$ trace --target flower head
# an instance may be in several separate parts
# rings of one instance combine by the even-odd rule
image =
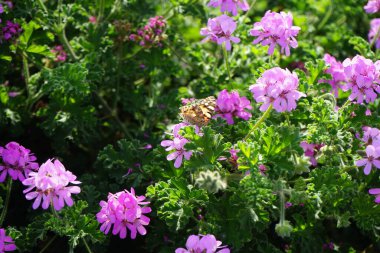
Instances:
[[[27,177],[31,171],[37,170],[39,165],[36,161],[36,157],[31,153],[29,149],[27,149],[19,144],[15,142],[10,142],[4,148],[0,146],[0,156],[2,159],[2,163],[0,163],[0,182],[4,182],[6,178],[7,174],[14,180],[18,180],[23,181]]]
[[[254,24],[254,27],[250,31],[251,36],[257,37],[253,42],[254,45],[260,43],[264,46],[269,45],[268,52],[269,55],[272,55],[277,44],[281,47],[281,53],[285,53],[288,57],[290,54],[290,47],[294,48],[298,47],[298,43],[295,37],[297,36],[301,28],[297,26],[293,26],[293,17],[291,13],[287,13],[283,12],[279,13],[267,11],[261,21]]]
[[[230,94],[226,89],[220,92],[216,102],[216,113],[215,117],[221,117],[225,119],[229,125],[234,124],[233,116],[238,117],[247,120],[251,118],[252,114],[245,110],[251,110],[252,108],[250,101],[245,97],[240,97],[239,93],[233,90]]]
[[[62,45],[58,45],[54,47],[51,51],[54,55],[55,53],[56,58],[53,60],[56,62],[65,62],[67,58],[67,54],[64,50]]]
[[[221,12],[229,12],[234,16],[236,16],[238,12],[238,8],[239,8],[243,11],[247,11],[249,10],[249,6],[246,0],[210,0],[210,3],[209,1],[208,6],[215,7],[221,6],[220,7]]]
[[[362,167],[360,166],[365,166],[364,170],[364,174],[368,176],[371,171],[372,167],[373,164],[376,168],[380,169],[380,159],[379,161],[380,153],[380,147],[378,146],[376,147],[372,145],[368,145],[366,148],[366,157],[355,162],[356,166]]]
[[[22,30],[19,24],[11,22],[12,21],[7,20],[6,25],[3,27],[2,28],[3,38],[6,40],[10,40],[13,38],[11,37],[16,37],[20,34]]]
[[[16,250],[16,246],[15,243],[11,237],[6,235],[5,229],[1,228],[0,231],[0,252],[3,252],[12,251]]]
[[[310,161],[313,167],[317,166],[317,161],[315,157],[317,151],[323,146],[325,145],[321,144],[316,144],[310,143],[310,144],[305,141],[303,141],[300,143],[300,147],[303,148],[305,156],[310,157]]]
[[[286,69],[286,70],[276,67],[265,71],[262,75],[256,82],[256,84],[250,86],[249,89],[253,94],[254,98],[257,102],[263,102],[260,108],[261,112],[267,110],[270,105],[273,104],[273,108],[278,112],[290,111],[295,109],[297,105],[296,101],[303,97],[307,96],[305,94],[297,90],[299,82],[298,78],[296,73],[292,73]]]
[[[146,48],[150,48],[154,46],[162,47],[162,43],[165,39],[164,32],[165,27],[166,29],[166,23],[165,19],[161,16],[157,16],[149,19],[148,24],[141,28],[137,31],[137,34],[132,34],[129,36],[129,40],[139,42],[139,45]]]
[[[33,209],[37,209],[40,205],[42,200],[42,208],[47,209],[51,203],[55,209],[60,210],[65,206],[65,202],[69,206],[73,206],[73,201],[71,195],[80,193],[80,187],[76,186],[69,186],[69,184],[79,184],[82,182],[76,181],[76,176],[71,172],[65,169],[62,163],[57,159],[53,161],[49,159],[43,164],[42,164],[37,172],[31,172],[28,178],[21,183],[29,187],[23,191],[27,200],[35,199],[33,205]]]
[[[368,13],[374,13],[379,12],[380,8],[380,0],[369,0],[366,6],[364,6],[365,11]]]
[[[346,91],[351,89],[351,94],[349,97],[350,101],[356,100],[360,104],[362,104],[364,100],[368,103],[373,102],[377,98],[377,94],[374,92],[380,93],[380,87],[379,85],[380,81],[380,61],[373,63],[372,60],[364,58],[363,56],[358,55],[351,59],[347,59],[343,61],[344,72],[346,76],[347,80],[347,85],[342,88]]]
[[[130,191],[126,190],[113,194],[109,193],[107,201],[100,201],[101,210],[96,215],[98,222],[102,224],[100,230],[107,235],[113,225],[112,233],[115,235],[118,234],[122,239],[126,238],[128,229],[130,232],[130,237],[135,240],[137,232],[142,235],[145,235],[147,231],[144,226],[148,225],[151,219],[144,215],[151,212],[151,208],[142,206],[150,203],[145,201],[145,196],[136,196],[133,187]]]
[[[221,246],[222,242],[221,241],[217,241],[214,235],[213,235],[207,234],[209,235],[190,235],[187,240],[186,245],[186,249],[184,248],[177,248],[175,252],[176,253],[230,253],[230,249],[225,247],[228,247],[226,246]]]
[[[343,84],[346,80],[346,75],[345,77],[344,69],[342,63],[338,61],[332,56],[328,54],[324,54],[324,62],[330,66],[325,70],[326,73],[331,75],[332,79],[330,80],[319,80],[319,82],[322,82],[330,84],[332,88],[332,92],[336,98],[337,96],[338,98],[338,93],[339,89],[342,89],[343,85]]]
[[[188,151],[184,148],[185,144],[189,142],[188,140],[179,134],[180,129],[183,127],[189,125],[185,123],[179,123],[173,127],[173,140],[164,140],[161,142],[161,146],[166,147],[165,151],[170,151],[175,150],[167,156],[167,160],[171,161],[175,159],[174,166],[175,168],[179,168],[181,166],[183,159],[189,160],[192,154],[192,151]]]
[[[380,204],[380,188],[371,188],[373,189],[369,189],[369,194],[374,195],[376,195],[375,202],[379,204]]]
[[[379,28],[380,30],[380,18],[376,18],[376,19],[371,20],[370,25],[370,30],[368,36],[368,40],[370,43],[375,39],[376,35],[377,37],[375,41],[375,45],[376,49],[379,49],[380,47]],[[379,2],[380,4],[380,1]]]
[[[231,49],[231,41],[235,43],[239,43],[240,39],[236,37],[232,36],[232,34],[235,30],[237,25],[235,21],[230,17],[226,15],[222,15],[215,18],[209,19],[208,22],[207,27],[201,29],[200,34],[207,37],[201,42],[209,41],[209,40],[216,43],[220,45],[221,44],[225,43],[226,48],[229,52]]]

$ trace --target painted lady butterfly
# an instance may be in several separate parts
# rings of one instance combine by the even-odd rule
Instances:
[[[180,107],[180,115],[183,119],[186,122],[190,124],[200,126],[204,126],[208,124],[214,113],[216,104],[216,100],[215,97],[211,96],[203,99],[198,99],[192,102],[191,102],[184,106]]]

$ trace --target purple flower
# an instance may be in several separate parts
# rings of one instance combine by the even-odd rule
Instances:
[[[324,243],[322,246],[324,251],[325,250],[334,250],[334,243],[332,242],[328,242],[330,243]]]
[[[5,40],[9,40],[13,38],[11,37],[16,37],[22,30],[19,24],[11,22],[12,21],[7,20],[6,24],[7,25],[2,28],[3,37]]]
[[[362,128],[364,132],[363,137],[361,140],[367,144],[365,145],[370,145],[374,144],[374,146],[380,146],[380,130],[376,128],[372,128],[367,126]]]
[[[22,181],[28,176],[30,172],[37,170],[39,165],[36,161],[36,157],[32,154],[31,154],[29,149],[27,149],[19,144],[15,142],[10,142],[4,148],[0,146],[0,156],[2,159],[2,164],[0,164],[0,182],[4,182],[6,178],[7,174],[14,180],[18,180]]]
[[[217,241],[214,235],[213,235],[207,234],[209,235],[190,235],[187,240],[186,245],[186,249],[184,248],[177,248],[174,253],[230,253],[230,249],[225,247],[228,247],[226,246],[221,246],[222,242],[221,241]]]
[[[241,97],[237,91],[233,91],[229,94],[227,90],[224,90],[220,92],[216,102],[216,115],[213,117],[221,117],[225,119],[229,125],[234,124],[233,116],[235,116],[247,120],[251,118],[252,114],[244,110],[251,110],[252,108],[250,101],[245,97]]]
[[[221,44],[225,43],[226,48],[229,52],[231,49],[231,41],[235,43],[239,43],[240,39],[236,37],[232,36],[232,34],[235,30],[237,25],[235,21],[230,17],[226,15],[222,15],[215,18],[209,19],[208,22],[207,27],[201,29],[200,33],[202,36],[206,36],[206,38],[202,40],[202,42],[211,41],[216,43],[220,45]]]
[[[4,8],[2,4],[0,4],[0,14],[4,13]]]
[[[324,62],[330,66],[325,70],[326,73],[331,75],[332,79],[328,80],[322,79],[318,81],[330,84],[332,88],[332,92],[336,98],[337,96],[338,98],[338,93],[339,89],[342,89],[343,85],[346,80],[346,75],[345,77],[344,69],[342,63],[338,61],[332,56],[328,54],[324,54]]]
[[[296,101],[303,97],[307,96],[304,93],[297,91],[299,81],[296,73],[292,73],[286,69],[286,70],[276,67],[265,71],[262,75],[256,82],[256,84],[250,86],[249,89],[253,94],[254,98],[258,103],[263,102],[260,108],[261,112],[267,110],[272,103],[274,108],[277,112],[291,111],[297,107]]]
[[[71,195],[80,193],[80,187],[76,186],[67,186],[70,184],[79,184],[82,182],[76,181],[76,176],[71,172],[67,170],[59,160],[54,160],[54,163],[50,159],[41,166],[37,172],[31,172],[28,178],[21,183],[29,187],[22,192],[25,194],[26,199],[30,200],[35,199],[33,205],[33,209],[37,209],[41,204],[42,200],[42,208],[47,209],[51,203],[56,211],[61,209],[65,206],[65,202],[69,206],[73,206],[73,201]]]
[[[305,141],[303,141],[300,143],[300,147],[303,148],[305,156],[310,158],[310,163],[311,161],[312,166],[316,167],[317,165],[317,161],[315,157],[316,153],[320,148],[324,146],[323,144],[316,144],[310,143],[310,144]]]
[[[267,170],[268,170],[266,166],[262,164],[261,164],[258,166],[259,170],[259,171],[262,176],[266,176],[266,174]]]
[[[238,12],[238,8],[239,8],[243,11],[247,11],[249,10],[249,6],[246,0],[210,0],[209,4],[208,2],[208,6],[209,6],[217,8],[219,5],[220,7],[221,12],[229,12],[234,16],[236,16]]]
[[[131,34],[128,38],[132,41],[138,42],[139,44],[140,45],[146,48],[151,48],[149,47],[156,46],[161,47],[163,42],[165,38],[166,37],[162,35],[166,26],[166,22],[164,18],[161,16],[157,16],[149,19],[148,24],[141,28],[137,30],[137,34]]]
[[[269,55],[272,55],[277,44],[281,47],[281,53],[285,52],[286,56],[290,56],[290,47],[294,48],[298,47],[298,43],[295,37],[297,36],[301,28],[297,26],[293,26],[293,17],[291,13],[287,13],[283,12],[279,13],[267,11],[261,21],[254,24],[254,28],[250,30],[251,37],[252,36],[258,37],[253,41],[253,44],[257,44],[261,42],[263,46],[269,45],[268,52]]]
[[[378,18],[371,20],[370,25],[370,30],[368,35],[368,39],[370,43],[375,39],[375,36],[377,36],[375,41],[375,45],[376,49],[379,49],[380,47],[379,31],[380,27],[380,19]]]
[[[368,145],[366,148],[366,158],[359,160],[355,162],[355,165],[360,167],[365,166],[364,170],[364,174],[367,175],[371,172],[372,166],[373,164],[376,168],[380,169],[380,160],[377,159],[380,157],[380,147],[378,146],[376,147],[372,145]]]
[[[375,91],[379,93],[380,92],[380,88],[379,84],[380,80],[379,74],[380,66],[380,61],[372,62],[372,60],[364,58],[363,56],[358,55],[351,59],[347,59],[343,61],[343,65],[345,74],[347,79],[347,85],[343,87],[344,91],[351,90],[351,94],[349,97],[350,101],[356,100],[358,104],[362,104],[364,100],[368,103],[373,102],[377,97]]]
[[[151,219],[144,215],[151,212],[151,207],[142,207],[150,203],[145,201],[145,196],[136,196],[133,187],[130,192],[126,190],[113,194],[109,193],[107,201],[100,201],[101,210],[96,215],[98,222],[102,224],[100,230],[106,234],[108,234],[113,225],[112,234],[119,234],[120,238],[124,239],[127,235],[127,230],[130,230],[130,235],[131,239],[135,239],[137,234],[145,235],[147,232],[144,226],[148,225]]]
[[[10,236],[6,236],[6,234],[5,229],[1,228],[0,231],[0,252],[3,252],[12,251],[16,250],[16,246],[14,241],[13,240]]]
[[[173,140],[164,140],[161,142],[161,146],[166,147],[168,147],[164,150],[168,151],[175,150],[167,156],[167,160],[171,161],[175,159],[174,166],[175,168],[179,168],[181,166],[183,159],[189,160],[192,154],[192,151],[186,151],[184,147],[186,143],[190,142],[185,138],[179,134],[180,129],[188,124],[184,123],[179,123],[173,127]]]
[[[286,202],[285,205],[286,210],[287,209],[291,207],[292,206],[294,205],[290,202]]]
[[[368,13],[374,13],[379,12],[380,8],[380,0],[369,0],[366,6],[364,6],[365,11]]]
[[[369,194],[374,195],[376,195],[375,202],[379,204],[380,204],[380,188],[371,188],[373,189],[369,189]]]
[[[58,45],[54,47],[51,51],[51,52],[55,54],[56,58],[53,60],[56,62],[65,62],[67,58],[67,54],[64,50],[62,45]]]

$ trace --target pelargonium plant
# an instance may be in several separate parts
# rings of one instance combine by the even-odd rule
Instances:
[[[41,165],[37,172],[31,172],[28,177],[22,183],[29,188],[22,191],[25,195],[26,199],[30,200],[34,199],[33,209],[37,209],[41,205],[43,209],[47,209],[51,204],[55,210],[61,210],[65,205],[72,206],[74,202],[71,195],[80,193],[81,190],[79,186],[69,186],[69,184],[80,184],[81,182],[76,180],[76,176],[71,172],[65,169],[64,165],[57,159],[53,161],[49,159]]]
[[[215,7],[215,8],[220,6],[220,11],[224,13],[225,12],[229,12],[234,16],[235,16],[239,13],[238,12],[239,7],[242,11],[248,11],[249,9],[249,5],[247,1],[245,0],[210,0],[210,3],[209,1],[208,6]]]
[[[265,71],[259,79],[257,79],[256,84],[250,86],[249,89],[253,94],[254,99],[259,103],[263,103],[260,107],[260,111],[266,111],[271,105],[278,112],[291,111],[295,109],[297,105],[296,102],[302,97],[307,95],[297,90],[299,85],[299,80],[297,74],[280,68],[276,67]]]
[[[2,160],[0,164],[0,182],[4,182],[8,174],[13,180],[18,180],[22,181],[26,179],[30,172],[37,170],[39,166],[36,161],[36,157],[31,153],[29,149],[27,149],[21,145],[16,142],[10,142],[4,146],[6,147],[0,147],[0,156]]]
[[[190,235],[187,240],[186,244],[186,248],[177,248],[174,253],[204,253],[202,252],[209,253],[230,253],[230,249],[225,246],[221,246],[223,242],[216,240],[216,239],[214,235],[209,234],[205,235]]]
[[[14,251],[16,250],[16,246],[14,241],[13,241],[12,237],[6,235],[6,233],[5,229],[1,228],[0,231],[0,252],[7,252]]]
[[[126,190],[113,194],[109,193],[107,201],[100,201],[101,210],[96,215],[98,221],[101,225],[100,230],[106,234],[108,234],[112,226],[112,234],[119,234],[120,238],[125,239],[129,229],[131,239],[135,239],[138,231],[139,234],[144,235],[148,232],[144,226],[149,226],[150,218],[144,215],[151,212],[151,208],[146,206],[150,202],[144,201],[146,196],[136,196],[133,187],[130,191]]]
[[[281,49],[281,53],[285,54],[286,56],[290,56],[290,47],[293,48],[299,47],[296,38],[301,28],[297,26],[293,26],[293,17],[291,13],[286,13],[284,12],[278,13],[270,11],[267,11],[261,21],[254,23],[254,27],[250,31],[251,36],[257,37],[253,42],[254,45],[260,43],[264,46],[269,45],[268,52],[269,55],[273,55],[276,45],[279,45]]]
[[[220,45],[224,43],[227,50],[230,51],[232,47],[231,45],[231,41],[238,44],[241,40],[237,37],[231,35],[236,29],[237,24],[232,18],[226,15],[222,15],[215,18],[209,19],[208,22],[207,27],[201,29],[200,33],[202,36],[206,36],[206,38],[202,40],[202,42],[211,41],[216,43]]]

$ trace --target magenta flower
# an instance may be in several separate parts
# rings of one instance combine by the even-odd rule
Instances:
[[[80,187],[76,186],[67,186],[70,184],[79,184],[82,182],[76,181],[76,176],[66,169],[61,162],[57,159],[53,162],[49,159],[43,164],[42,164],[37,172],[30,172],[29,177],[22,182],[25,185],[29,187],[22,192],[25,194],[26,199],[30,200],[35,199],[33,205],[33,209],[37,209],[42,203],[42,208],[47,209],[51,203],[56,210],[60,210],[65,206],[65,202],[69,206],[73,206],[73,201],[71,195],[80,193]]]
[[[226,90],[224,90],[219,93],[216,103],[216,115],[213,117],[221,117],[225,119],[229,125],[234,124],[233,116],[241,118],[245,120],[249,120],[252,115],[245,110],[251,110],[252,108],[250,101],[245,97],[241,97],[237,91],[233,91],[230,93]]]
[[[304,154],[305,156],[310,158],[310,161],[313,167],[317,166],[317,161],[315,157],[317,151],[323,146],[325,145],[321,144],[314,144],[310,143],[310,144],[305,141],[303,141],[300,143],[300,147],[302,147],[304,151]]]
[[[331,75],[332,79],[328,80],[322,79],[318,81],[330,84],[332,88],[332,92],[336,98],[337,96],[338,98],[338,93],[339,89],[343,89],[342,88],[346,79],[343,66],[341,62],[337,61],[334,57],[328,54],[324,54],[324,62],[330,66],[325,70],[326,73]]]
[[[375,45],[376,49],[379,49],[380,47],[379,31],[380,27],[380,19],[378,18],[371,20],[370,25],[370,30],[368,35],[368,39],[369,43],[373,43],[372,42],[375,38],[376,35],[377,37],[375,41]]]
[[[148,225],[151,219],[144,215],[151,212],[151,208],[141,206],[151,203],[144,201],[146,196],[136,196],[133,187],[130,192],[126,190],[113,194],[109,193],[107,201],[100,201],[101,210],[96,215],[98,222],[102,224],[100,230],[106,234],[108,234],[113,225],[112,234],[118,234],[122,239],[126,238],[129,229],[131,239],[135,239],[137,234],[145,235],[147,232],[144,226]]]
[[[261,21],[255,23],[253,29],[250,30],[250,35],[257,37],[253,42],[254,45],[260,43],[264,46],[269,45],[268,52],[269,55],[272,55],[277,44],[281,47],[281,54],[285,53],[288,57],[290,54],[290,47],[294,48],[298,47],[298,43],[295,37],[297,36],[301,28],[297,26],[293,26],[293,17],[291,13],[287,13],[283,12],[279,13],[267,11]]]
[[[260,108],[261,112],[267,110],[270,105],[273,104],[273,108],[278,112],[290,111],[295,109],[297,105],[296,103],[301,97],[305,97],[305,94],[297,90],[299,82],[298,78],[296,73],[292,73],[286,69],[286,70],[276,67],[265,71],[262,75],[256,82],[256,84],[250,86],[249,89],[253,94],[254,98],[258,103],[263,102]]]
[[[174,166],[175,168],[179,168],[181,166],[183,159],[189,160],[192,154],[192,151],[188,151],[184,148],[185,144],[189,142],[188,140],[179,134],[180,129],[183,127],[189,125],[185,123],[179,123],[173,127],[173,140],[164,140],[161,142],[161,146],[166,147],[165,151],[170,151],[175,150],[167,156],[167,160],[171,161],[175,159]]]
[[[380,0],[369,0],[366,6],[364,6],[365,11],[368,13],[374,13],[379,12],[380,8]]]
[[[0,156],[2,159],[2,164],[0,164],[0,182],[4,182],[6,178],[7,174],[14,180],[18,180],[22,181],[28,176],[30,172],[37,170],[39,166],[36,161],[36,157],[31,153],[29,149],[27,149],[19,144],[15,142],[10,142],[4,148],[0,146]]]
[[[174,253],[230,253],[230,249],[225,246],[221,246],[222,242],[221,241],[217,241],[214,235],[213,235],[207,234],[209,235],[190,235],[187,240],[186,245],[186,249],[184,248],[177,248]]]
[[[380,204],[380,188],[371,188],[373,189],[369,189],[369,194],[374,195],[376,195],[375,202],[379,204]]]
[[[53,60],[56,62],[65,62],[67,58],[67,54],[64,50],[62,45],[58,45],[54,47],[51,51],[51,52],[55,54],[56,58]]]
[[[355,162],[355,165],[360,167],[365,166],[364,170],[364,174],[368,176],[371,171],[372,167],[373,164],[376,168],[380,169],[380,160],[378,159],[380,156],[380,147],[378,146],[376,147],[372,145],[368,145],[366,148],[366,157],[363,159],[359,160]]]
[[[221,44],[225,43],[226,48],[229,52],[231,49],[231,41],[235,43],[239,43],[240,39],[236,37],[232,36],[232,34],[235,30],[237,25],[235,21],[230,17],[226,15],[222,15],[215,18],[208,20],[207,27],[201,29],[200,33],[202,36],[206,36],[206,38],[202,40],[202,42],[211,41],[216,43],[220,45]]]
[[[6,236],[6,234],[5,229],[1,228],[0,231],[0,251],[1,253],[9,251],[13,251],[16,250],[16,246],[14,241],[13,240],[10,236]]]
[[[143,28],[138,29],[137,34],[132,34],[129,36],[129,40],[139,42],[139,45],[146,48],[150,48],[154,46],[162,47],[162,43],[165,39],[164,32],[165,27],[166,29],[166,23],[165,19],[161,16],[157,16],[149,19],[148,24],[143,27]]]
[[[246,0],[210,0],[209,4],[208,2],[208,6],[209,6],[217,8],[219,5],[220,7],[221,12],[229,12],[234,16],[236,16],[238,12],[238,8],[239,8],[243,11],[247,11],[249,10],[249,6]]]
[[[97,20],[96,16],[90,16],[89,18],[89,22],[93,24],[96,24]]]
[[[373,63],[372,60],[364,58],[363,56],[358,55],[351,59],[347,59],[343,61],[343,65],[345,74],[347,79],[347,85],[343,87],[344,91],[351,90],[351,94],[348,98],[352,101],[356,99],[359,104],[362,104],[364,100],[368,103],[373,102],[377,97],[375,91],[379,93],[380,92],[380,88],[379,84],[380,80],[380,61]]]
[[[260,174],[263,176],[268,176],[266,174],[267,170],[268,170],[266,166],[262,164],[261,164],[258,166]]]
[[[13,38],[11,37],[16,37],[20,34],[22,30],[19,24],[11,22],[12,21],[7,20],[6,24],[2,29],[3,37],[5,40],[9,40]]]
[[[367,144],[365,145],[369,145],[380,146],[380,130],[376,128],[372,128],[367,126],[362,128],[364,132],[363,137],[361,140]]]

